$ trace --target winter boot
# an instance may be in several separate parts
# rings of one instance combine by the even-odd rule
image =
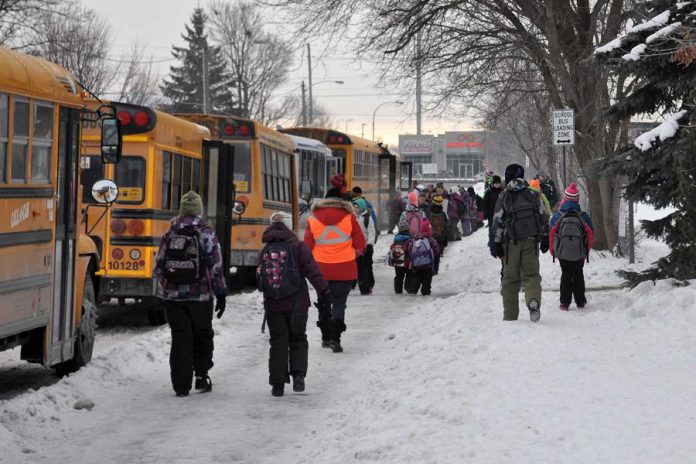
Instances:
[[[528,304],[528,308],[530,313],[530,319],[531,321],[537,323],[540,319],[540,306],[537,300],[535,299],[531,299]]]
[[[563,311],[568,311],[569,309],[569,307],[567,305],[561,304],[559,307],[560,310]]]
[[[195,383],[194,387],[196,391],[209,392],[212,390],[212,383],[210,378],[207,373],[205,374],[196,374],[195,379]]]
[[[176,397],[187,397],[189,396],[189,392],[187,391],[179,391],[181,392],[176,392]]]
[[[276,384],[272,386],[272,396],[277,397],[282,397],[284,394],[284,384]]]
[[[344,322],[340,320],[333,320],[333,333],[330,341],[329,342],[329,349],[330,347],[334,353],[344,352],[340,343],[341,339],[341,334],[346,331],[346,326]]]
[[[293,376],[293,391],[296,392],[304,392],[305,388],[305,384],[304,375],[299,373],[294,375]]]

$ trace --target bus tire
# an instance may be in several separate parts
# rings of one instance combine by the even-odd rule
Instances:
[[[77,330],[74,346],[74,353],[72,359],[63,363],[59,364],[55,367],[56,371],[59,375],[64,375],[78,370],[90,362],[92,357],[96,332],[96,315],[97,311],[96,302],[96,296],[91,276],[87,273],[85,276],[81,309],[80,325]]]
[[[166,314],[163,308],[161,307],[151,307],[147,309],[147,314],[150,325],[155,326],[159,326],[167,323]]]

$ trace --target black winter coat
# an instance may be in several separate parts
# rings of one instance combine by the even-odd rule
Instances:
[[[321,293],[327,289],[329,285],[324,279],[314,258],[311,252],[305,243],[299,240],[295,234],[282,223],[273,223],[264,232],[262,238],[262,243],[277,242],[286,242],[290,243],[290,248],[303,276],[308,279],[317,292]],[[303,312],[307,311],[311,304],[307,284],[303,279],[303,285],[297,294],[283,299],[265,299],[264,303],[267,310],[275,312],[291,312],[295,309]],[[263,256],[259,255],[258,265],[260,265]]]
[[[503,188],[498,189],[492,186],[485,191],[483,199],[483,209],[485,217],[489,223],[491,222],[494,214],[496,204],[499,196]]]

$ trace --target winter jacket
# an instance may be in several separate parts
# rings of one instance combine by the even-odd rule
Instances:
[[[411,214],[415,212],[420,213],[421,219],[425,218],[425,215],[421,209],[412,205],[407,205],[404,211],[399,218],[398,227],[401,230],[408,229],[409,226],[407,218]]]
[[[477,214],[476,201],[468,192],[464,191],[461,195],[462,195],[462,199],[464,203],[467,207],[467,212],[464,217],[472,218],[476,218]]]
[[[409,234],[400,232],[395,235],[393,242],[396,243],[406,243],[406,252],[404,258],[404,266],[407,270],[410,266],[410,258],[408,254],[408,243],[411,239]]]
[[[447,214],[449,218],[456,221],[461,218],[459,211],[459,205],[464,202],[460,193],[450,193],[450,199],[447,208]]]
[[[495,234],[495,243],[505,243],[508,239],[507,235],[508,215],[505,209],[505,200],[508,196],[524,190],[528,190],[534,194],[534,207],[538,212],[540,224],[540,236],[548,236],[548,231],[549,217],[540,196],[539,192],[529,189],[528,183],[523,179],[513,179],[507,185],[499,197],[497,201],[493,218],[493,222],[496,229]]]
[[[484,193],[483,202],[483,207],[484,215],[488,222],[490,227],[491,226],[497,200],[503,188],[496,188],[491,185]]]
[[[558,190],[556,186],[554,181],[550,179],[540,183],[541,191],[547,198],[552,209],[557,205],[559,199]]]
[[[573,210],[578,212],[585,225],[584,227],[587,240],[587,254],[591,250],[594,242],[594,230],[593,223],[589,214],[581,210],[579,203],[572,201],[563,201],[558,211],[555,212],[551,218],[550,223],[551,230],[549,236],[549,249],[552,255],[554,245],[553,243],[555,235],[557,232],[558,222],[564,213],[570,210]]]
[[[217,238],[212,230],[200,216],[178,216],[172,219],[170,228],[162,237],[155,260],[155,266],[153,272],[163,290],[163,299],[170,301],[210,301],[214,295],[218,297],[225,297],[227,293],[227,288],[222,268],[222,258],[220,246]],[[201,262],[198,267],[205,272],[197,283],[189,284],[177,284],[168,282],[164,276],[164,264],[167,247],[167,243],[172,231],[184,229],[185,228],[194,229],[198,232],[201,249]]]
[[[550,217],[553,212],[552,208],[546,196],[540,189],[534,188],[531,184],[529,188],[539,193],[542,201],[543,202],[548,215],[549,215]]]
[[[377,242],[376,227],[370,213],[369,215],[369,209],[357,216],[357,217],[361,230],[366,239],[366,245],[373,245]]]
[[[312,207],[312,215],[317,221],[326,226],[337,226],[348,214],[351,218],[349,230],[342,231],[351,238],[350,246],[355,250],[365,250],[366,240],[357,221],[352,205],[337,198],[327,198],[315,202]],[[357,280],[358,274],[357,266],[354,254],[352,259],[344,261],[332,260],[322,261],[326,258],[318,258],[317,249],[322,248],[329,249],[330,245],[317,244],[312,229],[312,221],[310,220],[305,231],[304,241],[312,252],[325,280],[330,281],[348,281]]]
[[[302,275],[309,280],[318,293],[324,292],[329,285],[324,278],[311,252],[305,243],[299,240],[292,230],[288,229],[283,223],[273,223],[263,232],[262,243],[281,242],[287,242]],[[265,309],[275,312],[307,311],[311,304],[307,283],[303,280],[302,285],[297,294],[283,299],[265,299],[264,303]],[[262,257],[260,253],[258,265],[262,265]]]

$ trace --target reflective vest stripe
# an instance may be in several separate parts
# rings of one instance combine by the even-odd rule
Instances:
[[[315,243],[322,245],[326,245],[337,244],[345,242],[351,239],[350,235],[346,234],[343,230],[334,225],[327,225],[324,230],[321,234],[320,237],[315,240]],[[335,238],[327,238],[331,232],[337,235]]]

